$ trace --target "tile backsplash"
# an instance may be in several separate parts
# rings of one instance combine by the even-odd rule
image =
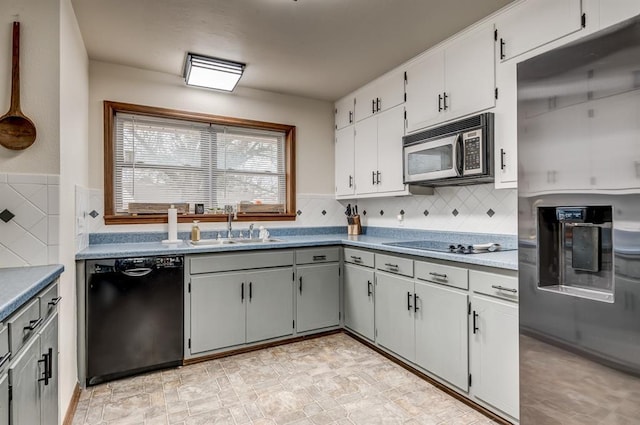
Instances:
[[[333,195],[317,194],[298,194],[296,202],[297,217],[295,222],[259,222],[266,227],[291,227],[344,226],[346,222],[344,212],[347,204],[357,205],[364,226],[399,227],[429,230],[504,234],[513,235],[517,233],[517,190],[511,189],[495,190],[492,183],[479,185],[435,188],[433,195],[419,195],[402,197],[374,198],[346,201],[336,201]],[[103,218],[103,190],[91,189],[83,189],[76,194],[77,222],[82,222],[84,231],[91,233],[124,232],[132,232],[132,225],[117,225],[105,226]],[[150,231],[166,231],[166,224],[150,224],[136,230]],[[200,223],[201,230],[215,230],[224,228],[225,223]],[[179,224],[179,231],[189,231],[190,223]],[[241,223],[233,227],[242,228],[247,227],[249,223]],[[82,239],[78,249],[82,248],[87,239]],[[82,204],[78,206],[79,198]]]
[[[19,174],[0,174],[0,267],[7,267],[50,264],[58,262],[59,242],[59,175]]]

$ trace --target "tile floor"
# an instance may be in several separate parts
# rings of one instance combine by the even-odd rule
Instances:
[[[121,380],[92,387],[83,391],[73,421],[73,425],[88,424],[155,424],[203,425],[208,424],[253,424],[257,425],[276,424],[339,424],[412,424],[480,425],[494,422],[451,397],[345,334],[335,334],[318,338]]]

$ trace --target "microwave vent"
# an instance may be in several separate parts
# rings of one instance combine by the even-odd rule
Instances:
[[[408,135],[403,137],[403,145],[409,145],[428,139],[433,139],[459,132],[472,129],[483,126],[488,120],[493,120],[493,113],[484,113],[440,126],[428,129],[414,134]]]

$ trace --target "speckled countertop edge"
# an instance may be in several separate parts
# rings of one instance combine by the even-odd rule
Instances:
[[[0,321],[4,320],[57,278],[64,270],[63,265],[46,265],[44,266],[16,267],[10,268],[0,268]]]
[[[365,248],[392,253],[404,254],[419,257],[445,260],[462,263],[512,270],[518,270],[518,258],[516,250],[483,254],[475,254],[467,255],[428,251],[384,245],[386,243],[407,240],[406,238],[371,236],[367,235],[349,236],[342,234],[317,234],[315,235],[293,236],[283,237],[281,242],[260,243],[262,242],[224,245],[193,246],[185,240],[175,244],[162,244],[158,242],[128,243],[120,243],[91,245],[76,255],[77,260],[157,255],[181,255],[201,253],[231,252],[264,249],[296,248],[333,245],[341,245]]]

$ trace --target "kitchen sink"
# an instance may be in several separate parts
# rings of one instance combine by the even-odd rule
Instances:
[[[236,238],[221,238],[217,239],[202,239],[198,241],[190,241],[190,244],[196,246],[213,246],[218,245],[241,244],[246,244],[253,243],[257,244],[279,242],[283,240],[274,238],[260,239]]]

